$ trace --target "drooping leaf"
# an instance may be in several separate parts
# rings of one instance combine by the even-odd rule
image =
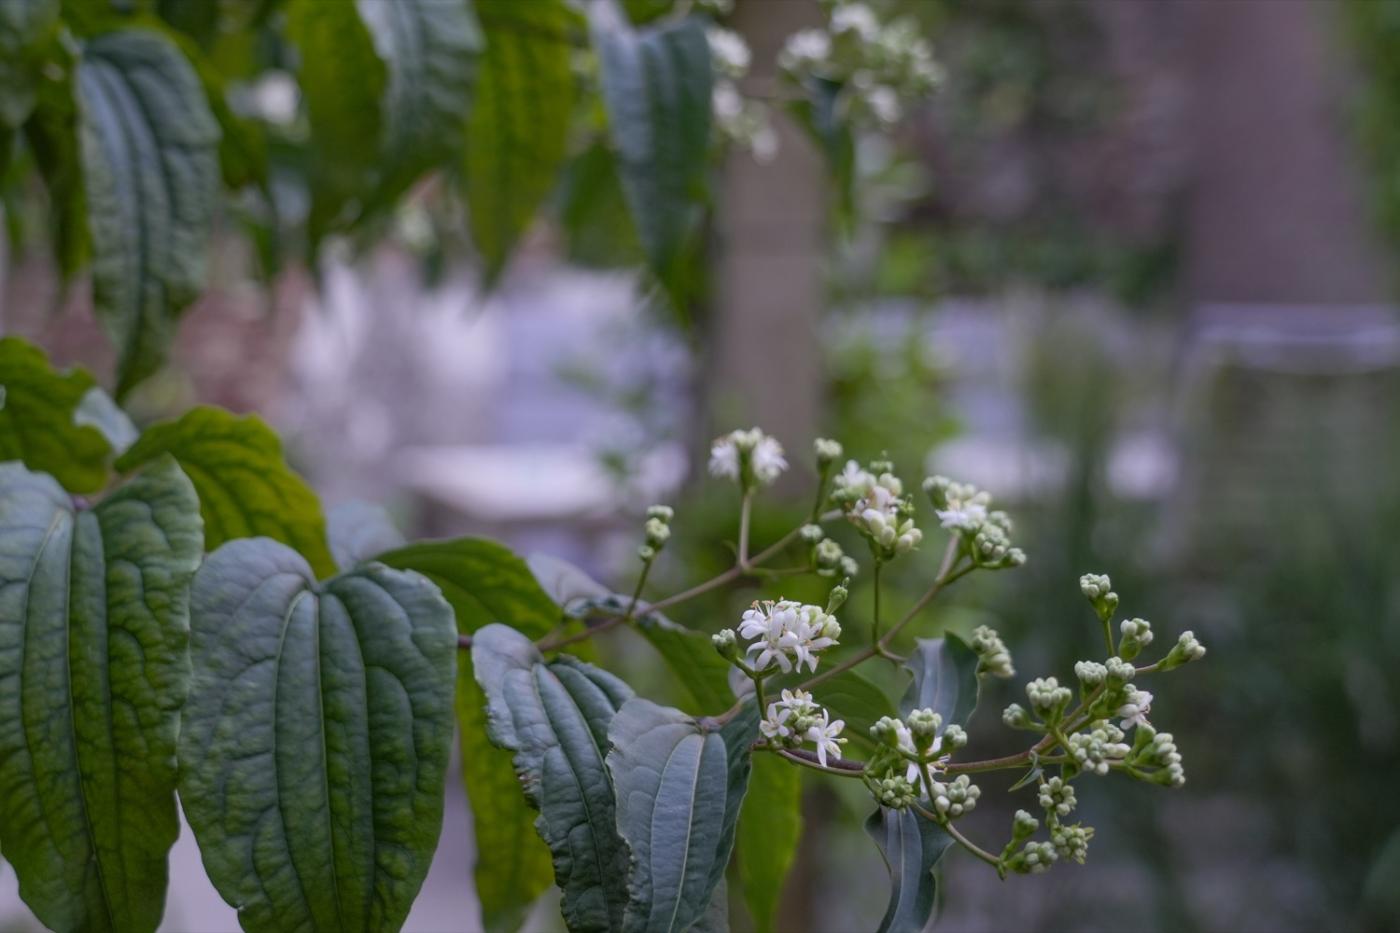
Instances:
[[[403,922],[425,876],[441,830],[444,784],[453,732],[451,709],[456,647],[450,607],[427,579],[372,563],[319,584],[303,557],[279,542],[264,538],[231,541],[209,557],[196,574],[191,600],[192,685],[179,731],[180,797],[211,881],[226,901],[237,907],[244,930],[394,931]]]
[[[350,500],[334,506],[326,515],[327,540],[337,567],[342,573],[382,553],[404,545],[405,541],[385,509],[380,505],[360,500]]]
[[[978,660],[975,652],[956,636],[951,634],[935,639],[918,639],[914,650],[904,666],[912,672],[913,679],[900,704],[901,715],[906,715],[913,709],[929,708],[940,715],[945,725],[954,724],[965,725],[978,703],[979,684],[976,672]]]
[[[286,35],[299,51],[299,83],[304,97],[316,152],[328,171],[352,178],[374,165],[380,154],[382,100],[387,79],[386,67],[377,54],[368,29],[354,3],[317,0],[293,0],[286,7]]]
[[[659,653],[672,673],[693,699],[696,713],[719,714],[734,703],[735,696],[729,685],[730,665],[716,651],[709,635],[683,627],[657,614],[649,614],[637,619],[637,629]]]
[[[319,578],[333,574],[335,567],[326,542],[325,522],[317,495],[286,465],[277,435],[256,416],[237,416],[218,408],[202,406],[190,410],[179,419],[151,426],[116,463],[118,470],[126,472],[163,453],[171,453],[189,475],[199,495],[207,549],[212,550],[233,539],[264,535],[293,546],[309,561]]]
[[[5,0],[0,6],[0,129],[13,129],[22,125],[34,108],[39,77],[38,73],[43,63],[44,52],[58,19],[60,0]]]
[[[577,18],[564,0],[478,0],[475,6],[487,41],[478,73],[470,117],[466,125],[465,188],[473,240],[485,259],[487,279],[494,279],[503,268],[515,243],[528,228],[536,210],[554,187],[566,154],[574,101],[571,34]]]
[[[373,206],[390,204],[421,171],[457,151],[468,112],[477,56],[483,44],[479,25],[467,0],[398,0],[388,3],[377,0],[356,0],[356,6],[369,31],[379,56],[385,64],[387,77],[383,106],[383,153],[387,164],[378,191],[370,198]]]
[[[0,342],[0,460],[20,460],[33,470],[52,475],[72,493],[92,493],[101,490],[107,481],[111,446],[98,429],[81,423],[76,416],[88,392],[94,388],[93,379],[86,371],[74,368],[61,373],[53,369],[43,351],[19,338],[5,337]]]
[[[609,726],[620,706],[633,701],[631,688],[609,673],[564,655],[547,664],[529,639],[509,626],[494,624],[478,630],[471,649],[476,676],[488,700],[489,733],[495,743],[516,753],[513,761],[527,797],[541,812],[535,826],[552,851],[556,881],[563,893],[563,913],[571,930],[616,930],[622,923],[627,900],[627,850],[617,834],[612,785],[605,762]]]
[[[69,282],[84,268],[90,258],[90,237],[75,85],[76,57],[65,44],[55,42],[53,48],[55,69],[45,69],[36,88],[37,104],[31,117],[24,124],[24,138],[33,156],[33,163],[44,184],[48,199],[48,217],[53,253],[62,281]]]
[[[89,510],[79,511],[55,480],[14,463],[0,464],[0,848],[19,876],[20,894],[42,923],[55,930],[155,930],[163,911],[169,850],[178,835],[175,754],[180,710],[188,685],[188,591],[202,551],[197,501],[191,482],[165,457]]]
[[[474,666],[466,653],[459,653],[456,705],[462,753],[463,780],[473,813],[477,853],[475,880],[486,929],[493,931],[518,929],[528,908],[554,880],[550,851],[534,830],[537,815],[523,795],[513,767],[511,751],[492,745],[487,732],[486,698],[474,676]],[[525,562],[503,545],[484,539],[462,539],[411,544],[383,554],[376,559],[391,566],[418,571],[437,584],[454,609],[459,633],[470,634],[493,622],[501,622],[532,638],[544,636],[555,626],[561,611],[540,588]]]
[[[890,901],[879,928],[879,933],[919,933],[925,928],[935,905],[936,891],[935,865],[954,841],[940,826],[909,809],[897,810],[881,807],[866,822],[866,831],[875,841],[891,875],[892,888]]]
[[[839,104],[843,86],[840,82],[812,75],[804,84],[805,96],[792,101],[789,106],[799,125],[806,130],[825,156],[835,194],[836,217],[848,226],[854,221],[855,136],[848,122],[843,118]]]
[[[609,726],[607,766],[615,787],[618,830],[630,851],[629,896],[623,927],[629,933],[683,931],[705,915],[728,863],[750,770],[750,746],[757,735],[757,714],[751,705],[717,731],[710,731],[678,710],[663,707],[636,697],[623,705]]]
[[[772,754],[755,756],[747,795],[740,815],[736,840],[738,876],[742,883],[744,896],[757,928],[762,933],[768,933],[774,929],[778,904],[784,883],[795,857],[802,829],[801,800],[801,775],[798,768]]]
[[[206,250],[219,180],[218,152],[219,131],[192,66],[169,41],[154,31],[131,29],[102,34],[85,45],[78,67],[80,148],[92,251],[94,307],[118,350],[117,400],[163,363],[177,314],[204,288]]]
[[[94,428],[104,437],[114,454],[119,455],[127,450],[138,438],[139,431],[126,413],[118,407],[112,398],[99,387],[93,386],[87,390],[74,412],[73,421],[77,426]]]
[[[618,155],[622,186],[650,266],[664,284],[675,282],[683,247],[698,215],[708,155],[712,82],[710,49],[701,19],[686,18],[635,29],[622,22],[615,8],[601,2],[595,5],[594,43],[599,55],[601,87],[609,121],[609,133]]]

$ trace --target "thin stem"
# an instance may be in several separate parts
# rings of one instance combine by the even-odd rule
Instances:
[[[630,622],[635,616],[641,593],[649,574],[653,561],[645,561],[624,614],[611,617],[594,626],[586,626],[584,630],[569,636],[544,641],[537,646],[542,651],[550,651],[588,639],[601,632]]]
[[[828,463],[820,468],[816,490],[809,521],[813,523],[818,522],[821,515],[821,508],[826,497],[828,482],[832,469],[832,464]]]
[[[1113,657],[1116,653],[1110,620],[1106,617],[1101,617],[1106,645],[1109,658]]]
[[[873,566],[873,601],[872,644],[878,646],[880,642],[880,575],[882,563],[879,559],[876,559]]]
[[[775,752],[781,757],[796,764],[840,777],[861,777],[864,772],[864,765],[858,762],[841,759],[829,759],[828,765],[822,765],[814,753],[799,749],[794,750],[774,748],[767,746],[758,746]]]
[[[751,678],[754,684],[757,707],[760,716],[764,715],[767,706],[763,682],[765,677],[756,674]]]
[[[753,490],[749,489],[744,491],[741,504],[737,565],[743,570],[747,570],[749,566],[748,554]]]
[[[1003,866],[1000,859],[975,844],[948,820],[940,819],[937,815],[918,803],[910,805],[920,815],[940,825],[957,842],[974,856],[987,863],[1000,871]]]

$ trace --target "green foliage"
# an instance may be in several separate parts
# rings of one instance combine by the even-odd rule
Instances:
[[[453,733],[451,702],[456,650],[451,608],[424,577],[372,563],[319,584],[305,559],[279,542],[257,539],[230,542],[210,556],[196,574],[192,595],[192,686],[180,729],[180,797],[215,887],[238,911],[245,930],[396,930],[405,918],[428,869],[441,827],[443,787]]]
[[[188,684],[188,588],[202,551],[194,488],[169,458],[163,458],[90,510],[79,511],[55,480],[12,463],[0,464],[0,724],[0,847],[19,877],[20,894],[43,924],[57,930],[155,930],[163,912],[167,852],[177,837],[175,748],[181,708]]]
[[[492,625],[478,631],[471,650],[476,676],[488,700],[488,731],[493,741],[515,753],[514,763],[530,801],[541,812],[535,826],[553,854],[556,881],[563,893],[563,914],[572,930],[618,930],[628,900],[626,884],[628,857],[615,822],[613,784],[604,763],[605,737],[620,707],[632,700],[632,690],[611,674],[563,655],[549,664],[525,636],[505,626]]]
[[[916,709],[931,709],[940,716],[945,724],[965,725],[977,705],[980,685],[977,673],[978,657],[959,637],[950,634],[936,639],[919,639],[914,653],[905,664],[914,677],[900,704],[901,715],[906,715]]]
[[[0,129],[12,129],[23,124],[35,106],[43,46],[57,24],[59,0],[10,0],[0,6]]]
[[[682,931],[704,916],[728,863],[750,771],[750,745],[757,735],[757,716],[750,707],[715,732],[679,712],[636,697],[622,705],[608,730],[607,767],[616,788],[617,827],[631,854],[627,907],[622,928],[627,931]]]
[[[657,614],[647,614],[637,621],[637,629],[660,655],[676,679],[691,697],[697,713],[716,713],[725,709],[735,701],[729,682],[729,665],[716,653],[708,635],[681,626]]]
[[[84,47],[78,65],[76,88],[80,121],[80,149],[91,246],[94,306],[119,355],[116,395],[118,400],[161,365],[173,335],[175,315],[199,294],[204,282],[206,249],[219,179],[217,152],[219,132],[193,68],[172,44],[153,31],[125,30],[96,37]]]
[[[212,550],[233,539],[263,535],[293,546],[310,564],[319,579],[334,574],[335,565],[326,542],[325,522],[319,501],[312,490],[286,465],[277,435],[255,416],[236,416],[215,407],[196,407],[177,420],[152,426],[116,462],[117,469],[125,473],[166,452],[177,460],[195,483],[205,524],[206,547]]]
[[[565,161],[573,114],[575,82],[571,60],[571,36],[577,30],[576,16],[563,0],[538,0],[529,4],[508,0],[479,0],[477,7],[487,42],[478,73],[474,104],[466,128],[463,174],[473,239],[484,260],[488,280],[499,275],[514,246],[553,187]]]
[[[105,487],[112,447],[99,429],[76,419],[95,383],[89,374],[79,368],[60,373],[52,369],[44,352],[17,338],[4,338],[0,340],[0,460],[18,460],[37,471],[49,473],[72,493],[94,493]]]
[[[649,264],[663,284],[674,291],[679,286],[681,253],[696,220],[696,193],[702,187],[708,150],[712,80],[709,47],[701,19],[691,18],[663,22],[637,30],[618,26],[607,19],[609,9],[599,4],[594,24],[594,39],[599,55],[601,88],[608,116],[610,136],[618,154],[620,179]]]
[[[344,572],[383,553],[403,546],[406,542],[383,507],[359,500],[352,500],[333,507],[326,516],[326,536],[337,569]]]
[[[933,871],[941,857],[953,843],[952,837],[934,821],[919,818],[913,811],[881,807],[866,821],[866,831],[877,843],[891,876],[892,886],[891,898],[879,927],[880,933],[919,933],[927,924],[936,902],[936,878]]]
[[[754,761],[747,794],[743,804],[736,834],[737,869],[745,900],[760,933],[771,933],[774,929],[782,885],[795,859],[802,830],[801,797],[801,773],[773,756],[758,756]]]

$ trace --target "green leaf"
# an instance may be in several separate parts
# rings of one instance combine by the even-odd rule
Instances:
[[[156,32],[132,29],[104,34],[86,44],[78,65],[80,148],[93,254],[93,296],[95,310],[118,350],[117,400],[160,367],[173,335],[175,317],[204,287],[206,253],[219,178],[218,152],[219,132],[193,68],[170,42]]]
[[[405,541],[385,509],[380,505],[359,500],[351,500],[333,507],[326,516],[327,540],[337,567],[340,571],[346,571],[385,552],[404,545]]]
[[[291,0],[286,9],[286,35],[299,51],[298,76],[317,153],[326,170],[352,180],[375,164],[380,154],[382,100],[387,80],[387,69],[377,54],[367,27],[354,3],[317,0]]]
[[[255,415],[237,416],[218,408],[203,406],[192,409],[176,421],[152,425],[116,463],[117,469],[125,473],[163,453],[172,454],[190,476],[199,495],[207,548],[211,551],[230,540],[264,535],[293,546],[310,562],[318,577],[330,576],[336,570],[326,542],[325,523],[317,495],[286,465],[277,435]]]
[[[795,857],[802,830],[801,799],[801,775],[798,768],[771,753],[755,757],[748,791],[739,820],[736,841],[738,876],[742,883],[744,896],[760,933],[773,931],[780,894]]]
[[[93,493],[102,489],[107,481],[112,448],[100,430],[83,424],[75,417],[95,382],[86,371],[74,368],[61,373],[53,369],[43,351],[18,337],[0,338],[0,460],[22,460],[30,469],[54,476],[71,493]]]
[[[23,124],[35,106],[39,79],[38,73],[44,61],[44,50],[48,45],[58,20],[59,0],[4,0],[0,5],[0,129],[15,129]]]
[[[514,763],[529,801],[541,811],[535,826],[553,854],[556,881],[563,893],[563,914],[571,930],[617,930],[627,903],[627,850],[615,830],[613,789],[604,760],[609,727],[619,707],[633,701],[631,688],[609,673],[564,655],[547,664],[528,638],[508,626],[493,624],[479,630],[473,639],[472,656],[478,680],[488,700],[489,733],[494,743],[515,752]]]
[[[891,876],[892,888],[890,901],[879,928],[879,933],[919,933],[925,928],[935,905],[936,891],[935,865],[953,842],[952,838],[934,822],[921,818],[912,810],[897,810],[881,807],[866,822],[866,831],[877,843]]]
[[[464,156],[465,190],[473,239],[485,260],[488,281],[498,276],[520,236],[527,230],[538,207],[554,187],[567,152],[574,99],[571,36],[577,17],[563,0],[478,0],[476,7],[486,38],[471,113],[467,123]]]
[[[180,710],[188,685],[188,591],[202,548],[196,497],[190,481],[165,457],[90,510],[78,510],[55,480],[12,463],[0,464],[0,847],[18,875],[21,895],[42,923],[55,930],[154,931],[163,913],[168,853],[178,834],[175,754]]]
[[[885,691],[863,674],[855,670],[848,670],[822,682],[813,692],[817,701],[832,711],[833,717],[840,718],[846,722],[845,734],[858,743],[874,746],[868,729],[882,716],[898,716],[895,705]],[[774,696],[779,689],[797,687],[808,675],[794,673],[779,678],[768,687],[769,694]]]
[[[954,724],[965,725],[977,705],[979,692],[979,682],[977,676],[977,655],[958,637],[950,634],[937,639],[918,639],[915,650],[904,665],[913,674],[913,680],[901,701],[900,708],[901,715],[906,715],[913,709],[929,708],[942,717],[944,725]]]
[[[179,737],[180,798],[199,845],[208,876],[247,930],[395,930],[402,924],[425,876],[441,831],[444,783],[453,736],[452,689],[457,648],[450,607],[422,576],[371,564],[318,584],[307,562],[291,548],[266,538],[228,542],[207,559],[195,577],[191,601],[193,678]]]
[[[118,455],[124,452],[136,441],[140,432],[127,414],[117,406],[113,399],[99,387],[93,386],[85,393],[73,414],[73,421],[77,426],[94,428],[103,436],[113,452]]]
[[[53,63],[57,68],[43,73],[37,89],[37,106],[24,127],[24,137],[33,156],[33,163],[42,179],[48,196],[48,223],[53,241],[53,252],[61,278],[65,283],[73,279],[90,259],[90,242],[82,156],[80,151],[78,107],[75,90],[76,58],[66,45],[55,43]]]
[[[734,704],[735,696],[729,685],[730,665],[716,651],[709,635],[683,627],[657,614],[649,614],[638,619],[636,625],[638,630],[662,657],[672,673],[693,699],[696,713],[718,714]]]
[[[818,145],[825,156],[833,184],[838,218],[848,226],[854,222],[855,137],[839,106],[843,85],[839,82],[815,76],[803,83],[806,96],[790,102],[790,111]]]
[[[388,3],[377,0],[356,0],[356,7],[369,30],[377,52],[388,69],[383,106],[383,152],[388,164],[378,191],[371,198],[372,206],[388,205],[425,169],[457,150],[468,114],[477,54],[483,49],[480,28],[466,0],[398,0]]]
[[[594,43],[599,55],[601,88],[608,116],[610,137],[618,154],[621,183],[650,266],[663,283],[673,283],[679,273],[683,247],[698,214],[709,150],[712,80],[710,51],[702,20],[689,17],[635,30],[619,22],[615,7],[595,3]]]
[[[607,766],[615,787],[618,829],[631,852],[624,931],[683,931],[705,915],[728,863],[750,770],[750,746],[757,734],[757,712],[750,706],[718,731],[709,731],[681,712],[636,697],[623,705],[609,726]]]
[[[554,881],[550,852],[534,831],[536,815],[521,792],[509,752],[492,744],[487,733],[486,699],[474,676],[474,666],[465,654],[459,654],[456,706],[462,749],[463,780],[472,810],[478,854],[474,878],[487,930],[518,929],[530,904]],[[560,610],[541,589],[524,561],[503,545],[484,539],[462,539],[412,544],[378,556],[386,565],[418,571],[437,584],[455,611],[458,632],[468,635],[497,620],[533,638],[547,634],[559,620]]]

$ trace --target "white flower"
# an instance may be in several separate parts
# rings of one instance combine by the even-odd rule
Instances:
[[[868,42],[874,41],[879,35],[880,27],[873,11],[866,5],[859,3],[851,3],[837,8],[833,11],[830,22],[830,27],[832,35],[841,35],[849,32],[854,34],[863,41]]]
[[[712,444],[709,470],[714,476],[738,480],[748,489],[755,483],[770,484],[788,467],[781,445],[774,439],[757,428],[746,430],[735,430],[716,439]]]
[[[866,95],[865,102],[878,121],[887,124],[892,124],[898,121],[901,115],[901,109],[898,96],[894,89],[887,86],[882,85],[874,88]]]
[[[708,467],[711,474],[718,477],[729,479],[738,480],[740,476],[740,462],[738,449],[730,436],[726,436],[717,440],[713,443]]]
[[[781,600],[756,603],[742,615],[738,635],[753,642],[746,648],[752,668],[761,671],[774,664],[785,673],[804,666],[815,672],[819,653],[837,644],[842,630],[836,618],[815,605],[804,605],[794,601]]]
[[[826,767],[828,754],[837,759],[841,758],[839,736],[844,727],[844,720],[829,721],[828,713],[824,708],[820,714],[819,720],[808,727],[805,738],[814,744],[820,764]]]
[[[779,64],[785,70],[791,72],[800,71],[825,62],[831,54],[831,37],[822,29],[808,29],[800,31],[789,36],[779,57]]]
[[[776,743],[780,743],[791,735],[791,731],[786,724],[792,714],[792,710],[777,703],[769,703],[767,711],[767,715],[759,724],[760,733],[768,739]]]
[[[733,31],[713,26],[706,32],[716,72],[732,79],[742,78],[747,72],[751,62],[751,53],[748,46],[740,35]]]
[[[742,118],[744,111],[744,101],[736,86],[731,81],[721,80],[715,83],[712,93],[712,111],[717,122],[732,130],[732,135],[738,135],[739,128],[737,124]]]
[[[1127,730],[1135,726],[1148,724],[1147,716],[1150,711],[1153,696],[1150,692],[1129,686],[1127,689],[1126,702],[1117,709],[1115,715],[1122,717],[1120,729]]]
[[[762,483],[769,484],[788,468],[788,464],[784,456],[782,447],[776,439],[764,435],[753,448],[753,467],[755,475]]]

